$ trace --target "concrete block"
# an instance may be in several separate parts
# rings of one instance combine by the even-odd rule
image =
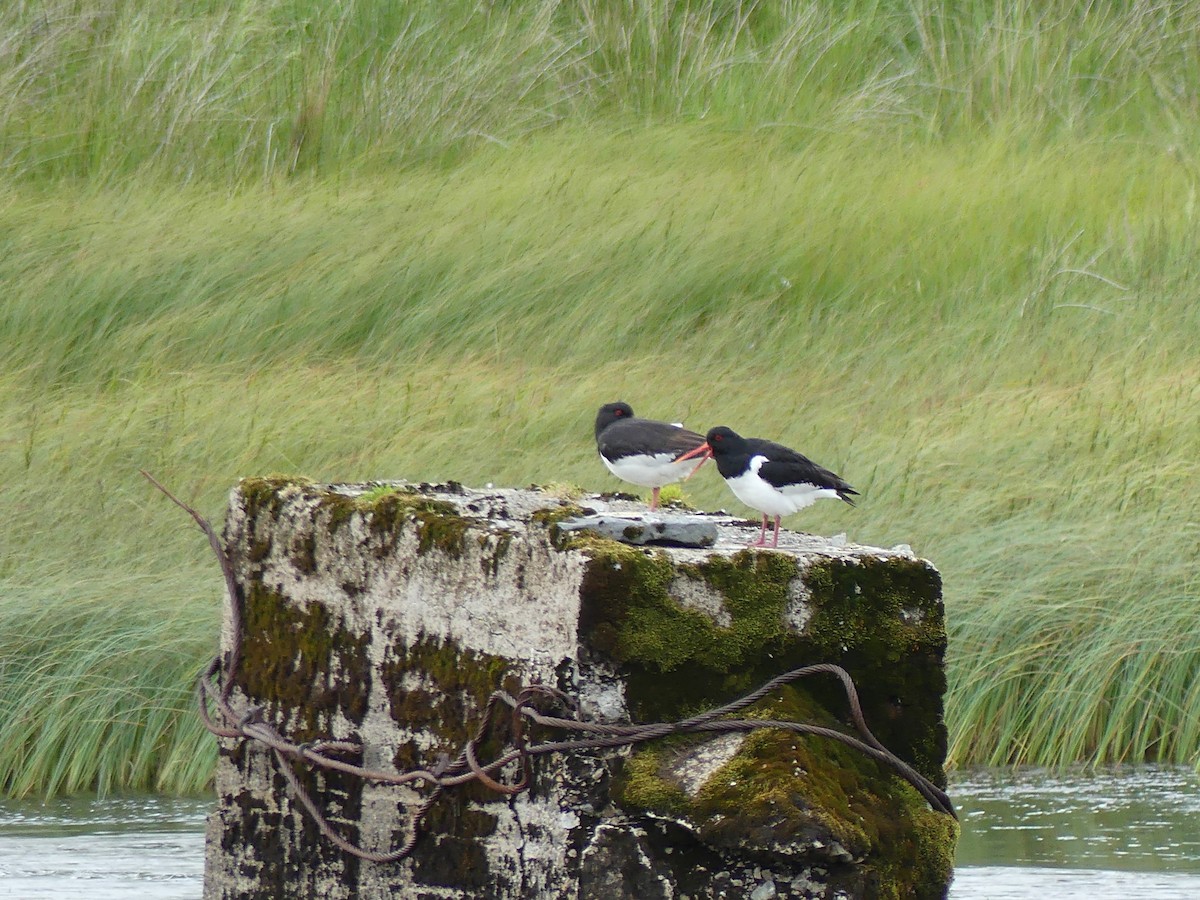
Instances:
[[[785,531],[777,551],[745,549],[759,528],[725,516],[696,515],[693,530],[714,530],[711,547],[633,546],[557,524],[587,516],[609,520],[649,515],[642,504],[595,495],[561,498],[536,490],[470,490],[457,485],[321,485],[285,479],[246,479],[232,494],[224,538],[244,603],[242,664],[236,676],[235,705],[262,705],[264,719],[298,742],[332,737],[360,742],[365,766],[405,771],[457,756],[493,691],[542,681],[578,697],[583,717],[608,722],[675,720],[727,702],[785,671],[819,661],[843,665],[857,682],[867,720],[879,740],[928,778],[942,785],[946,735],[942,719],[944,627],[939,573],[906,549],[882,550]],[[205,898],[490,898],[943,897],[950,878],[956,826],[889,769],[839,743],[768,729],[746,735],[687,736],[654,745],[538,758],[531,790],[506,798],[476,785],[446,791],[429,812],[413,854],[391,865],[361,861],[330,844],[294,800],[271,755],[254,743],[223,739],[217,774],[218,805],[208,824]],[[299,776],[343,836],[376,850],[389,850],[407,839],[408,813],[428,792],[295,767]],[[750,715],[843,727],[848,709],[835,679],[805,679],[758,702]]]

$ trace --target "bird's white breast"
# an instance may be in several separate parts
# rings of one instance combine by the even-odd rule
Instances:
[[[674,462],[675,454],[671,453],[629,455],[612,461],[600,455],[604,465],[617,477],[627,482],[646,487],[660,487],[685,478],[697,464],[697,460],[693,458],[679,463]]]
[[[737,498],[752,508],[769,515],[789,515],[810,505],[818,499],[825,497],[838,498],[836,491],[815,485],[802,483],[777,488],[759,476],[760,469],[768,460],[767,456],[757,455],[751,458],[747,471],[733,478],[725,479]]]

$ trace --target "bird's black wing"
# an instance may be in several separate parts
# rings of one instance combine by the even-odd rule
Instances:
[[[850,496],[859,494],[844,479],[801,454],[783,445],[761,439],[746,439],[752,456],[762,455],[768,458],[758,470],[759,477],[778,488],[796,484],[809,484],[836,491],[841,499],[854,506]]]
[[[671,454],[677,456],[694,449],[705,442],[704,437],[687,429],[669,423],[652,420],[634,418],[617,421],[605,428],[597,440],[598,449],[604,457],[611,460],[633,455]]]

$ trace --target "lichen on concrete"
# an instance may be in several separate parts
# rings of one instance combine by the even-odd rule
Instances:
[[[243,667],[235,683],[235,701],[264,705],[263,717],[295,740],[329,737],[362,741],[365,765],[387,768],[436,767],[455,755],[474,732],[491,691],[541,681],[578,696],[583,712],[605,722],[671,720],[727,702],[783,671],[820,660],[845,664],[859,684],[868,720],[882,740],[936,781],[942,778],[941,659],[945,641],[937,571],[909,555],[784,534],[780,552],[744,550],[744,526],[728,517],[712,516],[720,537],[714,549],[636,547],[557,527],[566,517],[644,515],[645,506],[621,497],[391,482],[325,486],[297,477],[245,479],[233,496],[226,524],[227,547],[245,602]],[[210,823],[208,897],[559,897],[826,897],[934,897],[946,888],[954,827],[889,771],[841,745],[771,729],[742,737],[687,736],[637,747],[540,757],[530,791],[508,799],[478,786],[448,791],[432,808],[413,856],[394,866],[362,865],[325,841],[294,802],[268,753],[224,741],[217,779],[221,802]],[[300,774],[342,834],[380,850],[408,837],[407,811],[428,794],[425,788],[375,786],[341,776]],[[845,729],[847,709],[835,680],[808,679],[761,701],[746,715],[811,721]],[[485,758],[505,745],[509,725],[502,714],[481,751]]]
[[[474,734],[491,694],[497,690],[518,691],[521,687],[509,659],[460,647],[454,639],[421,636],[413,640],[402,635],[390,643],[380,664],[381,683],[386,693],[391,716],[402,734],[422,733],[425,740],[401,741],[393,760],[399,769],[415,768],[443,753],[452,758]],[[480,794],[486,799],[497,799],[493,796]],[[474,796],[469,790],[463,796]],[[500,716],[501,725],[507,720]]]
[[[251,582],[245,596],[242,658],[236,685],[250,698],[268,703],[287,716],[291,736],[303,742],[330,733],[333,717],[338,714],[351,723],[361,722],[366,706],[365,692],[354,683],[353,676],[367,665],[366,638],[347,631],[325,605],[312,604],[301,610],[260,583]]]
[[[421,493],[411,485],[379,485],[353,496],[313,483],[306,479],[287,476],[270,476],[263,478],[243,479],[239,486],[248,518],[253,522],[261,518],[274,523],[290,496],[300,495],[312,503],[316,519],[330,532],[335,532],[358,516],[373,534],[394,539],[410,522],[417,528],[419,553],[423,554],[438,550],[456,558],[460,557],[468,524],[454,504]],[[270,550],[270,544],[259,539],[263,546],[252,544],[252,561],[260,561]],[[303,568],[310,568],[311,547],[300,547],[297,552]]]

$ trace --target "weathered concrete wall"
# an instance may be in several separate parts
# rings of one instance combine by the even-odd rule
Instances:
[[[331,736],[364,743],[366,766],[405,769],[458,755],[492,689],[543,680],[580,697],[585,714],[600,720],[667,721],[727,702],[779,673],[814,662],[842,663],[858,683],[867,721],[883,743],[936,783],[943,783],[943,614],[937,570],[905,550],[884,551],[785,532],[778,552],[743,549],[758,531],[718,516],[719,539],[712,549],[633,547],[587,534],[560,532],[554,523],[570,513],[645,514],[643,505],[591,495],[566,501],[538,491],[467,491],[456,485],[404,486],[397,492],[252,478],[234,490],[225,539],[245,601],[244,650],[235,699],[266,706],[265,718],[299,741]],[[425,833],[410,858],[387,866],[362,862],[330,845],[289,795],[267,752],[223,740],[217,776],[218,806],[209,821],[205,898],[461,898],[942,897],[949,880],[956,826],[889,771],[841,744],[777,731],[681,739],[637,749],[540,758],[532,791],[502,799],[478,786],[447,792],[427,816]],[[302,775],[341,833],[374,849],[388,850],[405,838],[404,805],[420,802],[415,790],[365,784],[349,776]],[[753,715],[837,724],[846,718],[845,700],[833,679],[807,679],[760,702]]]

